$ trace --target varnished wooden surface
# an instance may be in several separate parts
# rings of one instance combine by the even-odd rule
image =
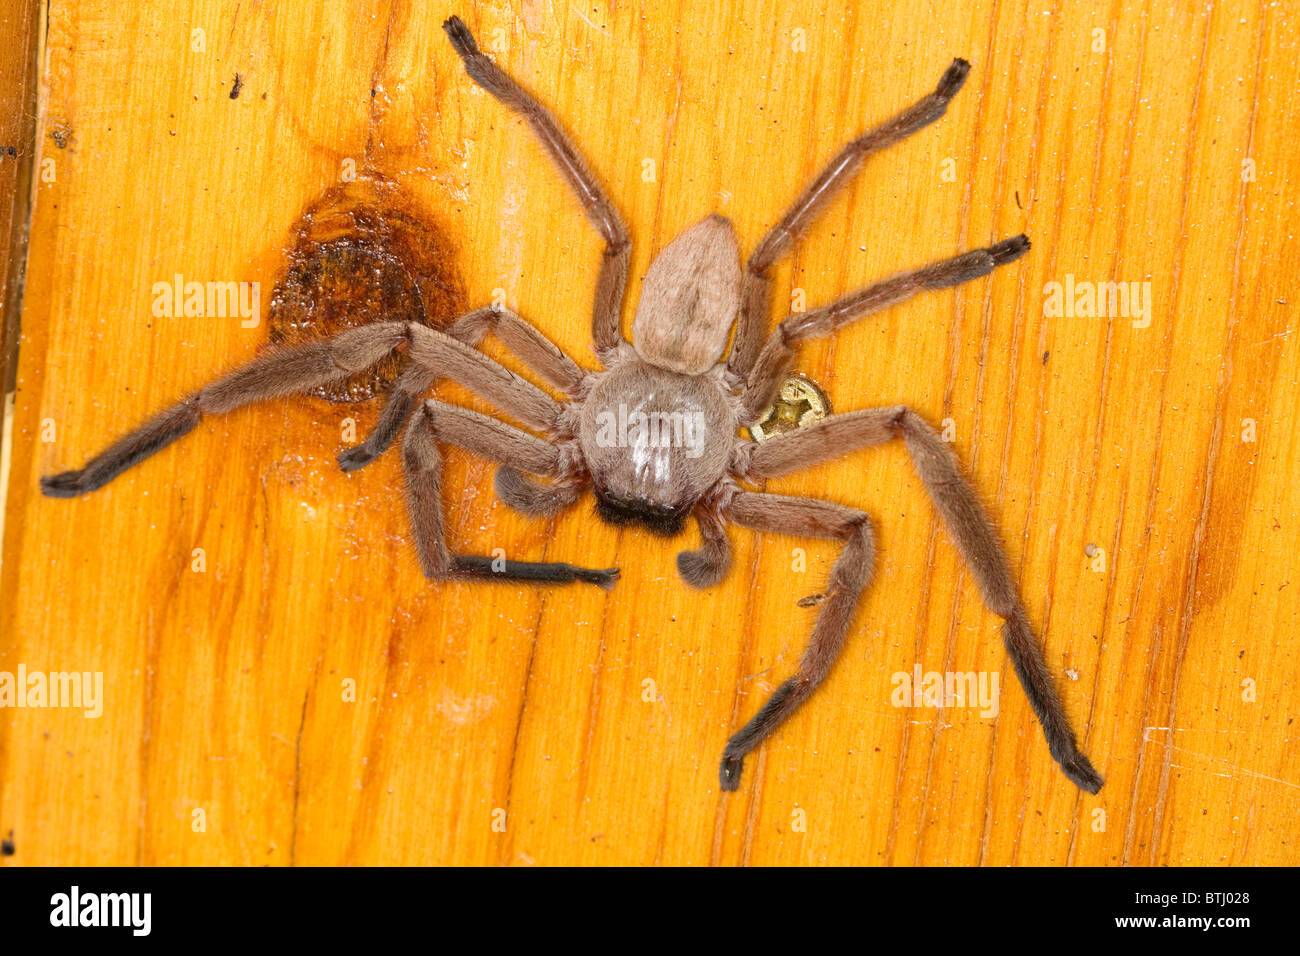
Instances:
[[[103,716],[50,707],[0,710],[0,837],[14,831],[11,864],[303,864],[452,863],[1285,864],[1297,860],[1298,532],[1295,189],[1300,23],[1284,3],[981,3],[950,16],[938,3],[422,4],[55,3],[43,23],[36,157],[53,160],[55,181],[37,183],[25,290],[3,552],[0,669],[102,671]],[[795,601],[822,588],[833,545],[734,531],[735,569],[722,587],[693,594],[675,576],[674,544],[598,525],[586,501],[552,523],[516,517],[489,495],[490,465],[455,454],[447,481],[454,541],[468,549],[624,568],[614,591],[427,584],[408,546],[396,454],[351,477],[333,466],[345,417],[368,427],[378,409],[286,399],[218,418],[98,493],[69,503],[40,497],[38,476],[80,464],[121,431],[259,350],[268,332],[228,318],[153,318],[151,284],[172,278],[273,282],[295,218],[354,162],[415,194],[450,240],[469,306],[489,303],[495,290],[589,367],[587,315],[600,244],[519,120],[471,88],[438,25],[452,11],[558,114],[592,160],[635,235],[630,308],[651,255],[683,227],[714,210],[733,218],[746,251],[840,143],[929,90],[953,55],[973,61],[972,76],[944,121],[874,160],[778,270],[777,302],[803,288],[810,307],[888,273],[1024,231],[1035,243],[1027,259],[958,290],[926,295],[805,349],[798,366],[827,388],[838,411],[905,401],[935,423],[951,418],[956,448],[997,520],[1070,714],[1107,786],[1082,796],[1053,765],[986,611],[899,447],[861,453],[767,487],[864,506],[877,517],[880,563],[841,661],[824,687],[747,765],[740,793],[720,795],[715,768],[724,742],[796,664],[815,613]],[[1001,712],[891,706],[892,675],[922,670],[997,672]],[[1151,283],[1151,319],[1044,315],[1045,286],[1066,280]]]

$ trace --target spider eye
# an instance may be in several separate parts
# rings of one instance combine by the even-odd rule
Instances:
[[[655,534],[665,537],[673,537],[682,531],[690,506],[673,508],[635,499],[622,497],[598,490],[596,494],[596,512],[604,522],[617,526],[640,524]]]

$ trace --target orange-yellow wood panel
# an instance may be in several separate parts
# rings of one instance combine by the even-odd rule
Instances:
[[[1298,358],[1295,117],[1300,114],[1300,18],[1283,3],[981,2],[960,8],[928,2],[420,3],[50,2],[42,12],[36,182],[11,435],[0,588],[0,670],[102,672],[102,715],[55,707],[0,709],[0,836],[13,832],[12,864],[780,864],[1285,864],[1297,861],[1300,681],[1297,452]],[[777,305],[822,304],[876,277],[1025,231],[1032,253],[987,279],[913,300],[804,348],[798,363],[843,411],[903,401],[946,429],[997,522],[1068,710],[1107,785],[1096,797],[1079,793],[1052,762],[986,610],[899,446],[861,452],[766,487],[861,506],[875,516],[880,560],[839,665],[817,695],[748,763],[739,793],[719,793],[716,764],[725,741],[796,664],[817,611],[795,603],[822,588],[835,545],[734,530],[735,568],[722,586],[693,593],[675,575],[677,543],[599,525],[587,500],[550,522],[510,514],[491,494],[492,465],[452,453],[446,497],[453,542],[467,550],[623,568],[615,590],[427,583],[411,552],[396,453],[351,476],[335,467],[348,417],[364,432],[379,409],[301,397],[220,416],[99,492],[71,502],[40,497],[38,476],[78,465],[113,437],[266,345],[266,321],[153,315],[154,284],[173,280],[259,282],[265,303],[299,214],[353,170],[400,184],[446,237],[470,307],[502,297],[590,368],[588,313],[601,244],[521,121],[471,86],[439,26],[453,12],[564,121],[605,182],[635,237],[628,316],[652,254],[704,213],[730,216],[747,251],[839,144],[929,90],[954,55],[974,66],[944,121],[874,159],[775,271]],[[894,707],[896,676],[916,669],[998,676],[998,709]],[[1083,283],[1133,283],[1134,299],[1087,315]],[[450,386],[442,397],[487,407]],[[1053,282],[1075,294],[1058,310]]]

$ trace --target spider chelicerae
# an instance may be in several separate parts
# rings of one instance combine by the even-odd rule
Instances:
[[[69,498],[92,491],[190,431],[204,414],[221,414],[255,401],[308,391],[363,370],[399,350],[410,357],[369,436],[337,457],[346,472],[364,467],[401,435],[405,493],[421,568],[430,579],[473,577],[554,583],[585,581],[610,588],[619,570],[453,553],[444,535],[439,442],[452,444],[499,462],[494,487],[504,503],[528,515],[554,515],[592,489],[601,519],[672,537],[694,516],[702,542],[676,559],[682,578],[697,589],[722,581],[732,560],[727,525],[842,542],[799,668],[725,745],[719,773],[722,790],[737,789],[744,757],[780,726],[820,684],[838,656],[873,566],[875,545],[868,513],[830,501],[749,491],[740,483],[779,476],[900,437],[956,546],[974,573],[986,605],[1005,619],[1003,640],[1055,758],[1076,786],[1096,793],[1103,780],[1078,747],[993,528],[950,448],[918,414],[902,404],[839,414],[759,443],[740,436],[770,408],[790,370],[797,345],[918,294],[971,281],[1025,255],[1030,243],[1021,235],[877,282],[824,307],[791,315],[765,335],[772,304],[769,269],[870,156],[940,118],[966,78],[970,64],[954,59],[931,94],[846,145],[808,185],[742,266],[733,227],[715,214],[686,229],[657,255],[645,275],[629,344],[620,331],[630,252],[629,232],[580,153],[546,108],[482,52],[462,20],[452,16],[443,26],[473,81],[528,122],[604,241],[592,312],[592,341],[601,371],[584,370],[528,322],[509,309],[489,307],[469,312],[443,332],[410,322],[376,321],[323,341],[269,351],[165,410],[78,469],[41,479],[45,495]],[[531,430],[423,396],[441,377],[458,381]],[[568,401],[560,401],[476,349],[489,332]]]

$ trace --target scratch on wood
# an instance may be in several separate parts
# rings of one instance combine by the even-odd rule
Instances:
[[[295,862],[296,847],[302,763],[302,741],[308,704],[310,696],[309,688],[303,699],[300,721],[295,743],[295,769],[293,786],[292,826],[290,846],[290,865]]]
[[[575,5],[571,5],[570,9],[585,23],[594,30],[606,36],[610,36],[609,31],[605,28],[597,25],[591,20]]]

